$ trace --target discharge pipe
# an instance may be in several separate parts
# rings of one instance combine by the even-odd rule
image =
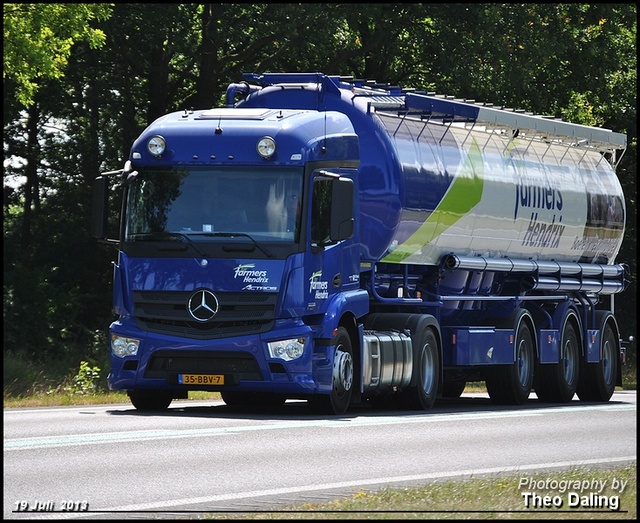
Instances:
[[[442,267],[448,270],[472,270],[484,272],[531,273],[531,277],[527,279],[527,288],[542,290],[550,290],[562,292],[574,291],[597,292],[604,294],[615,294],[623,291],[628,282],[625,278],[627,268],[625,264],[610,265],[547,261],[521,260],[506,258],[499,258],[469,257],[450,254],[444,257],[442,261]]]

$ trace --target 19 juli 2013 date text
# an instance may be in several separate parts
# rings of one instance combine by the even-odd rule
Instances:
[[[20,500],[15,502],[14,512],[84,512],[89,511],[89,503],[86,501],[67,500],[57,501],[50,500],[40,501],[36,500],[32,501]]]

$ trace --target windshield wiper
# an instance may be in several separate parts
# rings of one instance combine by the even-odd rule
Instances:
[[[273,257],[273,254],[265,247],[261,245],[250,235],[246,233],[242,232],[207,232],[201,233],[199,232],[194,234],[207,236],[220,237],[227,237],[231,238],[238,237],[245,237],[251,240],[252,244],[264,253],[268,257]],[[228,252],[239,251],[247,250],[242,248],[225,245],[222,249]]]
[[[186,242],[203,257],[208,257],[207,253],[197,246],[197,244],[187,235],[181,232],[165,231],[160,231],[158,232],[138,233],[129,235],[129,238],[139,240],[145,240],[150,241],[159,240],[157,241],[167,240],[172,238],[176,238]]]

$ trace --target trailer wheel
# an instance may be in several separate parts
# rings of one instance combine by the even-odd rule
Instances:
[[[425,328],[419,341],[417,346],[418,350],[415,354],[415,360],[414,373],[416,373],[416,385],[406,389],[401,392],[399,398],[402,406],[410,409],[421,410],[427,410],[433,407],[436,400],[438,389],[440,370],[439,356],[440,352],[437,337],[432,328]]]
[[[515,362],[510,365],[502,365],[489,369],[486,384],[489,395],[493,403],[500,404],[520,405],[526,401],[532,389],[535,354],[533,337],[529,325],[521,317],[517,328]]]
[[[343,414],[347,411],[350,404],[354,382],[354,367],[353,354],[350,337],[347,331],[344,327],[339,327],[336,338],[332,379],[332,389],[330,394],[326,395],[315,395],[310,398],[309,402],[314,410],[326,414]]]
[[[566,403],[571,401],[576,391],[578,383],[580,362],[580,342],[573,321],[566,320],[562,334],[560,348],[559,363],[548,365],[539,364],[538,369],[538,382],[535,389],[538,399],[544,402]]]
[[[129,390],[127,393],[131,402],[136,409],[146,411],[157,411],[166,410],[173,400],[173,396],[171,392],[160,390]]]
[[[582,361],[581,377],[577,389],[577,395],[581,401],[604,402],[608,401],[611,397],[615,389],[618,367],[618,341],[612,328],[608,322],[604,328],[602,338],[602,357],[600,362],[596,363],[587,363],[585,357]]]

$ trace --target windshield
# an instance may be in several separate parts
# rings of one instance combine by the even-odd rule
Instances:
[[[125,241],[137,241],[148,235],[158,237],[158,233],[179,233],[193,238],[214,236],[219,233],[239,233],[248,235],[255,241],[294,241],[299,235],[302,189],[302,169],[292,169],[182,167],[139,169],[128,188],[126,204]]]

